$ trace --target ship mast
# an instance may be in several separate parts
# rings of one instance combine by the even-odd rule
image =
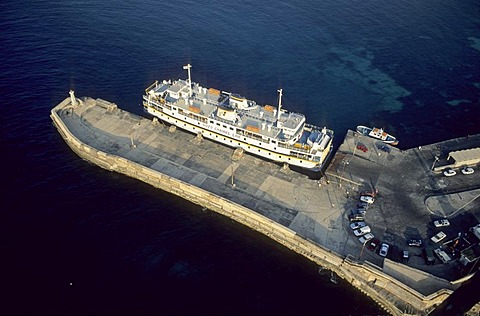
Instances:
[[[190,65],[192,64],[188,64],[184,66],[183,65],[183,69],[186,69],[188,72],[188,83],[189,93],[189,97],[191,97],[192,93],[192,88],[191,83],[192,85],[191,76],[191,70],[190,70],[192,66]]]
[[[281,108],[282,104],[281,103],[282,97],[282,93],[283,89],[280,89],[276,91],[279,92],[278,108],[277,117],[277,126],[279,123],[279,121],[281,113]]]

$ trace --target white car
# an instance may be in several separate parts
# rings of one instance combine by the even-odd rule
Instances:
[[[362,221],[358,222],[355,222],[350,224],[350,228],[354,230],[358,229],[362,227],[366,226],[366,223]]]
[[[389,248],[389,245],[386,243],[382,243],[379,253],[380,256],[385,257],[387,256]]]
[[[374,236],[372,233],[368,233],[364,235],[359,238],[360,243],[364,244],[375,237]]]
[[[448,220],[446,219],[442,219],[440,220],[436,220],[433,222],[435,227],[442,227],[449,226],[450,224]]]
[[[365,226],[363,227],[362,227],[356,230],[354,230],[354,235],[358,237],[371,232],[371,230],[369,226]]]
[[[443,172],[444,176],[451,177],[449,176],[453,176],[456,175],[456,171],[455,171],[452,169],[447,169]]]
[[[466,167],[462,169],[461,172],[465,175],[473,174],[474,173],[474,169],[470,167]]]
[[[435,243],[437,243],[446,238],[446,234],[442,231],[438,233],[432,237],[431,236],[431,240]]]
[[[374,198],[370,196],[366,196],[362,195],[361,197],[360,195],[360,201],[365,202],[369,204],[372,204],[374,202]]]

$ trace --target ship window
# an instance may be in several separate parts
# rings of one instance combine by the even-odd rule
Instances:
[[[276,144],[276,141],[274,140],[270,141],[274,144]]]
[[[244,140],[246,141],[247,140],[244,136]]]
[[[300,162],[301,163],[302,163],[301,159]]]
[[[260,149],[257,151],[260,152]]]
[[[233,130],[233,127],[229,127],[230,130]]]
[[[269,155],[271,155],[270,151],[268,154]]]
[[[224,128],[228,127],[226,125],[222,125],[223,129]]]
[[[288,158],[288,160],[291,160],[291,158]]]
[[[248,146],[248,149],[250,149],[250,146]]]
[[[220,126],[220,123],[216,123],[217,126]]]
[[[259,143],[260,147],[262,144],[260,141]]]
[[[208,121],[212,124],[214,123],[213,120]]]
[[[240,145],[240,143],[237,144]]]
[[[274,150],[276,150],[276,147],[274,147]]]
[[[279,158],[282,158],[282,156],[279,156]]]

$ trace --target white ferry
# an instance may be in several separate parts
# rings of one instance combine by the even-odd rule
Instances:
[[[250,100],[240,95],[211,88],[205,88],[191,81],[191,64],[182,67],[188,71],[188,79],[171,81],[155,82],[147,88],[143,100],[144,111],[168,123],[211,140],[236,148],[241,148],[245,151],[264,158],[285,164],[297,166],[314,171],[320,171],[332,149],[333,131],[328,129],[307,124],[304,115],[287,111],[282,108],[282,89],[278,90],[279,94],[277,109],[270,105],[261,106]]]

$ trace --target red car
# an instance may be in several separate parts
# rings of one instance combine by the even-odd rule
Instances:
[[[380,242],[380,240],[376,238],[375,238],[371,240],[367,246],[367,248],[371,251],[375,251],[375,250],[379,244]]]
[[[357,149],[362,150],[360,151],[367,152],[368,150],[368,148],[363,144],[358,144],[357,147]]]

